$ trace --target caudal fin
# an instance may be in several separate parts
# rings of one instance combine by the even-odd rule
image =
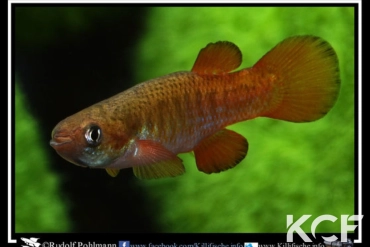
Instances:
[[[260,73],[268,73],[276,77],[276,87],[275,92],[276,96],[273,100],[271,109],[262,116],[296,122],[305,122],[317,120],[325,115],[333,106],[338,96],[340,85],[338,59],[336,53],[329,43],[319,37],[311,36],[296,36],[286,39],[280,43],[259,60],[252,68]]]

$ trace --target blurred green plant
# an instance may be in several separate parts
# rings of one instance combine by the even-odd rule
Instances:
[[[152,200],[159,201],[163,208],[158,217],[165,232],[286,232],[286,215],[293,214],[296,220],[304,214],[314,215],[301,228],[310,233],[311,222],[318,216],[324,214],[331,214],[339,218],[341,214],[354,214],[354,48],[354,8],[347,7],[172,7],[170,8],[153,8],[147,21],[148,30],[137,50],[138,55],[136,63],[138,82],[179,70],[190,70],[199,50],[211,42],[222,40],[232,41],[239,46],[245,58],[241,68],[251,66],[270,49],[288,36],[308,34],[319,36],[331,43],[339,57],[342,83],[340,95],[334,108],[321,120],[310,123],[298,124],[262,118],[237,124],[229,127],[244,135],[248,139],[250,146],[249,152],[245,160],[235,168],[219,174],[207,175],[197,171],[193,156],[186,154],[181,155],[187,170],[184,176],[174,179],[167,179],[152,181],[144,181],[152,196]],[[324,222],[318,226],[317,232],[340,232],[340,220],[336,222]]]
[[[49,167],[47,155],[41,143],[40,136],[40,127],[37,122],[27,110],[27,103],[17,82],[15,85],[15,166],[15,233],[30,232],[66,232],[70,225],[70,222],[67,214],[68,200],[62,196],[59,186],[59,178]]]

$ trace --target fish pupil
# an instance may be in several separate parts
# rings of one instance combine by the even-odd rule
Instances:
[[[101,140],[101,130],[99,126],[95,125],[92,125],[88,127],[85,134],[85,138],[88,144],[93,145],[91,146],[95,146],[99,144],[100,144]]]

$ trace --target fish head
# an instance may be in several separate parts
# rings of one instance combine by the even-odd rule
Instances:
[[[82,111],[63,120],[56,125],[52,131],[50,144],[62,158],[78,166],[96,168],[104,168],[108,166],[125,152],[129,140],[124,132],[120,131],[121,127],[115,122],[110,122],[105,116],[95,116],[84,111]]]

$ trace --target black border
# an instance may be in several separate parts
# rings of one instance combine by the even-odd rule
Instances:
[[[286,233],[189,233],[164,233],[156,234],[152,233],[144,234],[131,234],[122,233],[116,234],[88,233],[82,234],[60,233],[15,233],[15,212],[14,208],[15,202],[14,193],[12,193],[11,198],[12,215],[11,216],[11,240],[16,240],[18,245],[23,245],[22,237],[29,238],[33,237],[40,238],[39,243],[52,242],[57,246],[62,247],[72,247],[73,242],[81,242],[86,245],[82,247],[99,247],[92,244],[118,244],[118,241],[129,241],[133,244],[139,244],[170,245],[176,243],[178,246],[182,244],[207,243],[221,246],[203,246],[199,245],[198,247],[226,247],[221,245],[241,244],[244,247],[244,242],[259,242],[265,244],[274,244],[277,246],[287,247],[302,246],[312,246],[323,243],[321,236],[330,236],[334,234],[339,237],[341,233],[324,233],[316,234],[316,240],[308,232],[307,234],[314,243],[304,243],[297,233],[293,234],[294,243],[286,243]],[[189,6],[195,4],[178,3],[174,2],[170,3],[103,3],[52,3],[52,0],[48,3],[13,3],[9,2],[11,14],[11,43],[12,41],[11,61],[12,71],[10,72],[11,88],[11,123],[15,123],[15,110],[14,103],[15,86],[14,82],[15,78],[14,45],[14,26],[15,6],[43,5],[64,6],[68,5],[81,6],[105,5],[109,6],[126,4],[131,5],[162,6]],[[358,66],[359,38],[359,32],[362,33],[359,29],[359,3],[355,2],[351,3],[345,3],[341,2],[335,3],[249,3],[233,3],[225,6],[226,3],[197,3],[196,6],[221,6],[225,7],[248,6],[260,7],[269,6],[299,7],[306,6],[318,6],[323,7],[328,6],[351,7],[355,7],[355,43],[355,76],[354,81],[359,82]],[[355,154],[359,153],[358,135],[359,135],[358,123],[359,115],[358,111],[359,107],[358,83],[355,83],[355,136]],[[358,165],[360,161],[358,156],[355,156],[355,190],[355,214],[358,214],[359,201],[358,194]],[[12,126],[11,141],[11,161],[13,165],[15,161],[15,139],[14,126]],[[11,184],[11,191],[14,192],[15,188],[15,166],[11,165],[11,172],[12,179]],[[358,239],[358,227],[355,232],[347,234],[349,239]],[[362,243],[365,236],[364,231],[362,228]],[[40,245],[43,247],[50,247],[46,245]],[[279,242],[281,245],[276,245]],[[7,242],[9,245],[9,238]]]

